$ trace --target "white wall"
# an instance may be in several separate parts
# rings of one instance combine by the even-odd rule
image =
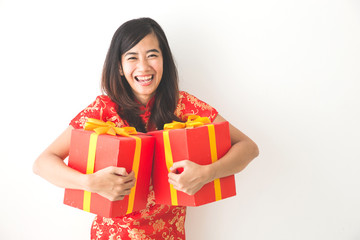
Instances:
[[[36,157],[67,125],[70,120],[99,94],[99,82],[103,61],[113,33],[125,21],[136,17],[149,16],[160,22],[166,32],[180,71],[181,87],[216,107],[222,115],[257,142],[262,154],[244,171],[236,176],[237,190],[236,197],[198,208],[189,208],[185,232],[190,240],[207,239],[283,240],[294,239],[360,240],[360,155],[359,151],[360,121],[360,2],[355,0],[293,0],[215,1],[77,1],[1,0],[0,5],[0,98],[1,102],[0,239],[88,239],[93,215],[62,205],[63,190],[53,186],[32,173],[31,166]]]

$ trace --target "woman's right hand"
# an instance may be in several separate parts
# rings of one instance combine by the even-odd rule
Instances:
[[[127,173],[125,168],[119,167],[108,167],[95,172],[96,173],[86,175],[87,177],[87,190],[98,194],[112,201],[123,200],[124,196],[129,195],[132,187],[134,187],[136,181],[134,172]]]

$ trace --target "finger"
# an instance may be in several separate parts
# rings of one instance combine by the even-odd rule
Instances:
[[[115,197],[122,196],[120,195],[126,196],[124,195],[129,195],[131,191],[131,187],[130,186],[126,186],[122,185],[123,186],[117,186],[114,190],[113,188],[112,195]]]
[[[133,181],[135,180],[136,182],[135,173],[133,171],[131,172],[127,175],[125,176],[121,176],[122,180],[122,181],[126,183],[127,182]]]
[[[170,179],[168,181],[172,186],[173,184],[174,189],[179,190],[180,190],[180,188],[177,182]]]
[[[179,161],[181,162],[174,162],[174,164],[170,167],[170,171],[173,171],[180,167],[184,167],[184,161]]]
[[[170,167],[170,171],[172,172],[176,171],[177,168],[184,168],[185,161],[181,161],[177,162],[173,163],[174,164]]]
[[[124,186],[129,189],[135,186],[136,182],[136,179],[132,179],[132,180],[126,182]]]
[[[136,179],[134,175],[135,174],[130,174],[126,176],[122,176],[124,182],[136,181]]]
[[[122,177],[120,176],[116,183],[118,187],[122,188],[123,189],[128,189],[132,188],[135,184],[136,183],[136,179],[134,178],[129,179],[128,177]]]
[[[176,173],[177,171],[177,169],[176,168],[172,166],[173,167],[170,167],[169,171],[170,169],[170,173]]]
[[[135,178],[135,172],[134,171],[130,171],[130,173],[128,173],[128,176],[132,178]]]
[[[168,178],[172,180],[173,181],[178,181],[179,177],[179,175],[175,173],[170,172],[169,174],[168,172]]]
[[[130,194],[131,193],[131,189],[126,189],[128,190],[124,190],[120,193],[118,195],[122,196],[126,196]]]
[[[112,167],[112,173],[114,173],[116,175],[123,176],[127,176],[128,174],[125,168],[121,167]]]

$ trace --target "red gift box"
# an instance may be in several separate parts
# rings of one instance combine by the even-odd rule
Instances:
[[[95,172],[109,166],[124,167],[128,173],[134,170],[137,184],[132,188],[130,195],[125,196],[123,200],[111,201],[97,194],[81,190],[69,189],[65,189],[64,204],[105,217],[115,217],[124,215],[145,208],[147,203],[147,196],[149,192],[149,188],[152,166],[154,147],[154,141],[153,137],[143,134],[132,135],[128,137],[105,135],[98,135],[92,131],[73,129],[71,137],[71,142],[68,162],[68,166],[82,173]],[[89,160],[91,153],[95,155],[94,160]],[[93,145],[92,150],[90,146]]]
[[[169,169],[174,162],[180,161],[186,159],[201,165],[206,165],[218,160],[227,153],[231,146],[231,144],[228,121],[219,123],[210,124],[194,128],[190,128],[169,130],[156,131],[147,133],[155,137],[155,148],[152,181],[154,186],[156,203],[169,205],[192,206],[197,206],[227,198],[236,195],[235,179],[233,175],[215,180],[215,181],[205,184],[198,192],[193,195],[189,195],[183,192],[175,190],[172,185],[168,183],[168,177]]]

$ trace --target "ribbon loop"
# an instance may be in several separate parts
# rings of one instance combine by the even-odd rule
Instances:
[[[164,125],[164,130],[177,129],[181,129],[186,127],[186,124],[181,122],[173,121],[172,123],[168,123]]]
[[[207,117],[201,117],[197,115],[189,115],[186,122],[185,123],[174,121],[172,123],[168,123],[164,125],[164,130],[180,129],[187,128],[194,128],[205,125],[206,124],[210,124],[211,122],[209,118]]]
[[[84,128],[86,130],[95,131],[95,133],[99,135],[104,134],[112,135],[113,136],[117,135],[126,136],[137,134],[136,128],[132,127],[121,127],[123,128],[116,127],[116,123],[109,121],[105,122],[101,120],[98,119],[88,118],[87,122],[85,123]]]

